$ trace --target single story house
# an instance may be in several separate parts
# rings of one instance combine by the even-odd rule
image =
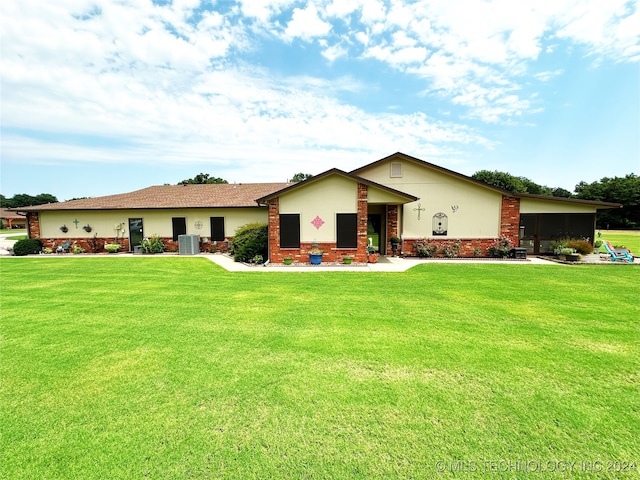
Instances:
[[[593,239],[597,209],[618,208],[620,204],[556,197],[513,193],[490,186],[469,177],[401,153],[396,153],[347,173],[335,168],[298,183],[220,184],[193,184],[154,186],[129,193],[15,209],[27,216],[29,237],[41,239],[47,247],[66,241],[75,242],[88,249],[91,238],[104,242],[118,242],[131,252],[146,236],[159,235],[169,250],[176,250],[178,235],[195,234],[200,237],[202,249],[224,249],[237,227],[253,222],[269,223],[269,261],[279,263],[286,255],[307,262],[309,250],[315,245],[324,251],[324,261],[333,261],[350,254],[357,261],[365,261],[368,246],[384,254],[391,253],[390,238],[401,238],[400,250],[406,255],[415,255],[414,242],[426,238],[441,243],[460,243],[460,256],[484,255],[497,238],[504,236],[533,254],[549,252],[552,241],[564,237]]]
[[[0,208],[0,228],[5,229],[26,229],[27,221],[25,215],[9,210],[5,208]]]

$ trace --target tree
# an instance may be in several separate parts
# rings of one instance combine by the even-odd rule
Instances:
[[[304,173],[297,173],[292,177],[291,182],[299,182],[304,181],[308,179],[313,177],[313,175]]]
[[[183,183],[192,184],[228,184],[228,181],[218,177],[211,177],[210,174],[200,173],[193,178],[183,180],[177,184],[185,184]]]
[[[597,228],[640,229],[640,177],[632,173],[622,177],[609,178],[605,177],[598,181],[590,183],[580,182],[575,188],[577,198],[622,204],[623,208],[605,210],[598,213],[597,222]]]
[[[517,177],[506,172],[482,170],[473,174],[472,178],[483,182],[489,185],[514,193],[527,193],[531,194],[564,197],[568,198],[573,196],[571,192],[558,187],[552,188],[542,185],[540,185],[525,177]]]
[[[516,177],[505,172],[481,170],[472,175],[472,178],[503,190],[515,193],[527,193],[526,185],[523,183],[521,177]]]
[[[556,197],[560,197],[569,198],[573,197],[573,194],[569,191],[565,189],[560,187],[555,187],[557,188],[553,188],[551,194]]]
[[[0,207],[7,208],[16,208],[28,206],[39,205],[58,202],[57,198],[50,194],[43,193],[36,196],[35,197],[27,194],[16,194],[11,198],[7,198],[2,195],[0,199],[1,202]]]

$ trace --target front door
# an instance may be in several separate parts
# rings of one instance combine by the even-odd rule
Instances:
[[[129,240],[130,250],[134,252],[134,247],[141,245],[143,238],[143,222],[142,218],[129,218]]]

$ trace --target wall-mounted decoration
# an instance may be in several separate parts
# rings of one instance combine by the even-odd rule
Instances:
[[[78,224],[80,223],[78,219],[77,218],[75,219],[74,220],[73,222],[75,225],[76,230],[78,228]]]
[[[83,229],[88,233],[92,231],[92,229],[88,223],[87,225],[83,226]]]
[[[325,222],[318,216],[316,216],[310,223],[317,229],[319,229]]]
[[[60,225],[60,230],[64,233],[68,232],[68,227],[66,225],[62,225],[61,227]]]
[[[194,227],[199,230],[202,229],[203,225],[203,223],[199,220],[194,223]]]
[[[459,208],[459,206],[457,205],[451,205],[452,212],[455,213]]]
[[[426,209],[421,207],[421,203],[419,203],[418,206],[419,207],[413,208],[413,210],[418,212],[417,215],[417,219],[420,220],[421,218],[421,211],[426,211]]]
[[[442,212],[437,212],[432,218],[432,234],[435,236],[443,236],[447,235],[448,225],[448,219],[447,215]]]

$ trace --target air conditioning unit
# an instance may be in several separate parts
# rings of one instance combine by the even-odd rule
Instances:
[[[199,235],[192,234],[184,235],[178,235],[178,245],[179,255],[195,255],[199,253],[199,242],[200,238]]]

